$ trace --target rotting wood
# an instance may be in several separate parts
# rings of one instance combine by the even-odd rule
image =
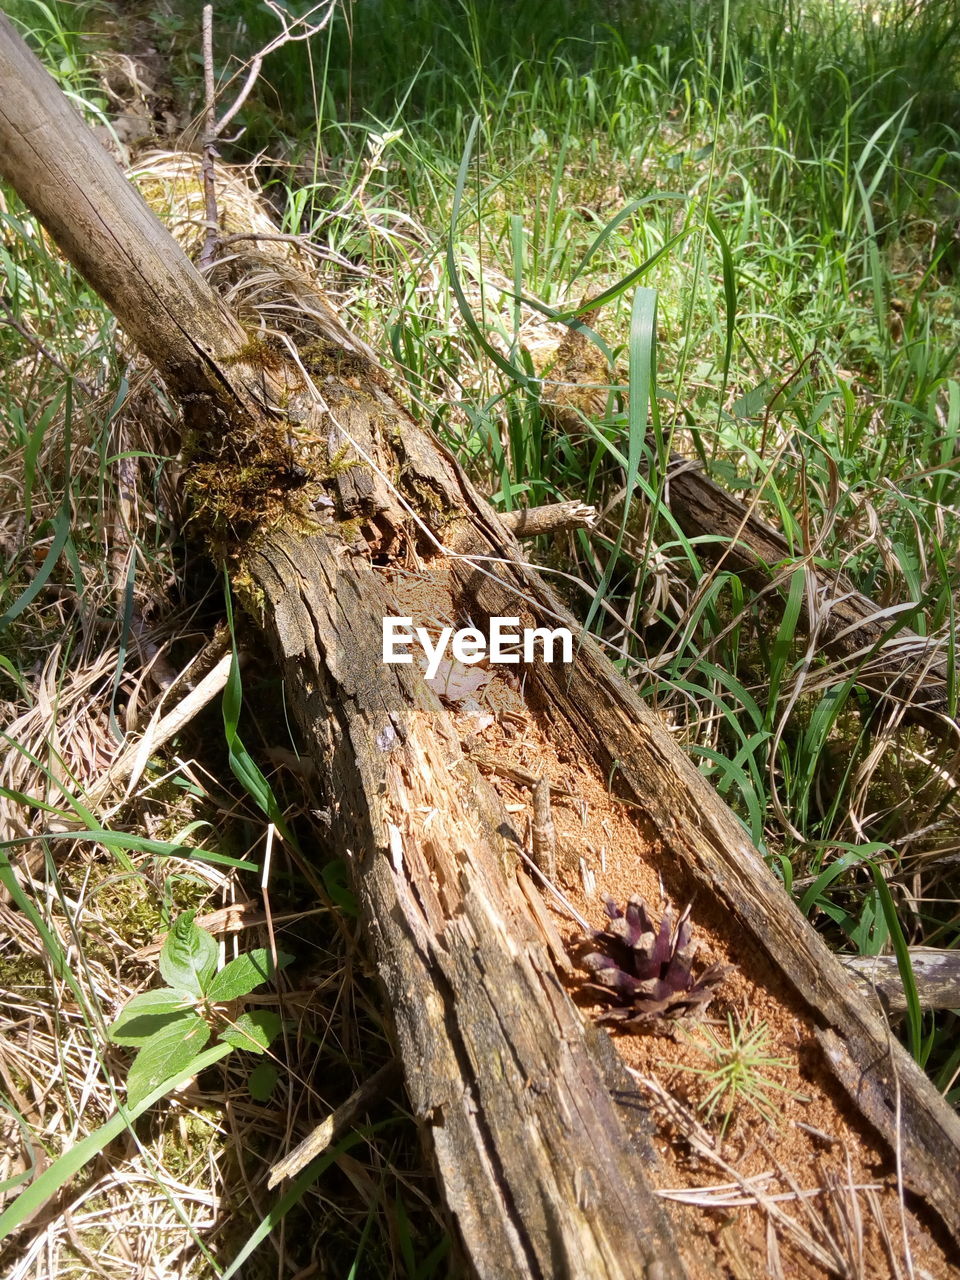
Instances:
[[[916,947],[908,949],[920,1007],[926,1009],[960,1009],[960,952]],[[851,972],[873,993],[878,997],[883,1008],[893,1017],[899,1017],[907,1011],[908,1004],[897,958],[893,955],[844,957],[843,964]]]
[[[447,1200],[459,1223],[476,1270],[483,1275],[636,1275],[638,1258],[663,1267],[665,1275],[683,1274],[659,1211],[642,1184],[642,1169],[592,1053],[590,1035],[558,982],[517,886],[509,819],[495,793],[463,754],[452,718],[412,668],[380,665],[380,620],[394,609],[380,574],[370,569],[363,553],[328,538],[269,534],[249,559],[249,570],[262,588],[282,674],[292,692],[305,739],[327,763],[328,806],[363,906],[365,936],[372,942],[390,999],[411,1103],[430,1135]]]
[[[871,1008],[852,979],[781,887],[736,819],[611,665],[587,642],[571,678],[560,668],[539,664],[529,675],[541,687],[540,711],[547,724],[571,728],[585,750],[615,782],[615,792],[641,807],[670,856],[682,865],[702,888],[727,908],[736,927],[747,931],[807,1004],[815,1021],[825,1024],[843,1047],[843,1064],[855,1064],[862,1088],[881,1102],[862,1111],[894,1151],[901,1150],[907,1184],[934,1205],[953,1234],[960,1240],[960,1121]],[[503,585],[464,567],[476,605],[491,617],[502,612],[514,596]],[[537,591],[553,617],[564,616],[562,607],[541,582]],[[837,1053],[827,1054],[831,1068],[847,1089],[851,1075],[837,1072]]]
[[[348,385],[326,384],[304,427],[332,448],[348,444],[367,465],[337,476],[339,506],[366,535],[358,543],[282,525],[263,530],[246,550],[244,567],[309,750],[325,774],[333,832],[347,855],[367,937],[389,999],[411,1102],[430,1140],[443,1190],[474,1271],[488,1276],[681,1276],[681,1252],[644,1178],[656,1155],[643,1131],[626,1123],[611,1094],[623,1094],[624,1075],[606,1035],[585,1022],[562,989],[514,868],[518,840],[499,798],[463,752],[454,719],[411,668],[382,666],[380,620],[393,609],[387,576],[370,566],[370,550],[457,548],[444,561],[455,595],[475,617],[523,615],[523,625],[576,624],[542,580],[523,563],[517,543],[446,452],[405,414],[375,370],[361,370]],[[728,910],[733,927],[753,939],[808,1007],[828,1060],[861,1113],[901,1156],[905,1180],[960,1243],[960,1123],[916,1066],[890,1037],[857,988],[777,883],[733,816],[593,643],[585,642],[572,669],[533,663],[525,671],[528,694],[545,724],[572,735],[621,795],[644,811],[669,859]],[[111,279],[111,305],[132,333],[146,292],[168,312],[159,327],[179,335],[173,364],[156,340],[150,354],[175,390],[185,389],[197,432],[231,429],[227,404],[255,422],[260,412],[235,350],[214,355],[204,324],[224,336],[222,309],[194,272],[187,305],[168,291],[150,294],[151,260],[181,253],[155,226],[138,254],[112,251],[111,262],[138,260],[140,273]],[[62,227],[91,143],[76,116],[60,117],[55,141],[48,130],[25,151],[7,148],[7,135],[41,126],[54,85],[25,52],[5,19],[0,21],[0,79],[30,82],[0,103],[0,164],[17,187],[20,162],[44,164],[42,145],[55,145],[64,187],[26,182],[24,195],[43,221],[54,193]],[[122,244],[144,227],[113,194],[122,177],[114,170],[95,191],[101,216],[88,224],[89,235]],[[98,287],[97,248],[78,255]],[[381,477],[400,476],[400,497]]]
[[[585,1023],[561,986],[516,880],[508,820],[495,793],[463,755],[449,714],[411,668],[382,666],[380,620],[390,609],[362,539],[353,545],[326,531],[307,535],[279,526],[264,532],[245,562],[249,595],[261,605],[263,627],[276,652],[309,751],[327,775],[336,840],[347,854],[367,937],[390,1001],[408,1092],[430,1144],[444,1195],[472,1270],[482,1276],[586,1276],[624,1280],[645,1274],[676,1280],[687,1274],[664,1211],[645,1181],[654,1148],[612,1096],[624,1092],[624,1075],[605,1037]],[[15,87],[0,99],[0,165],[9,180],[179,395],[199,446],[238,431],[248,449],[252,430],[275,431],[278,405],[260,401],[271,392],[269,371],[245,364],[247,336],[101,149],[6,20],[0,16],[0,83]],[[341,472],[338,483],[341,512],[354,515],[378,547],[410,537],[411,515],[368,467]],[[333,388],[338,420],[366,441],[368,460],[391,457],[387,436],[413,426],[374,376],[362,396],[348,383]],[[460,478],[450,460],[419,434],[416,481],[443,494],[445,521]],[[348,442],[323,411],[313,409],[314,436],[330,458]],[[329,338],[342,351],[342,329],[331,323]],[[373,439],[374,421],[386,438]]]
[[[541,781],[536,774],[505,761],[502,761],[491,755],[477,750],[468,744],[464,746],[470,759],[482,769],[526,787],[533,788]],[[573,797],[573,792],[549,783],[549,793],[551,797]]]
[[[550,799],[551,789],[549,781],[545,778],[539,778],[532,787],[533,809],[531,828],[532,857],[545,877],[553,883],[557,880],[556,831],[552,816]]]

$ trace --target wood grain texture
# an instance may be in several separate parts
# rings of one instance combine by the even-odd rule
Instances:
[[[960,1009],[960,952],[917,947],[909,949],[912,969],[920,1006],[925,1009]],[[868,989],[878,997],[883,1008],[893,1017],[901,1017],[906,1011],[908,1006],[897,958],[893,955],[873,956],[843,957],[844,968],[861,980]]]
[[[317,799],[331,810],[338,847],[345,853],[391,1008],[412,1107],[428,1132],[442,1185],[476,1271],[483,1276],[641,1276],[650,1268],[666,1278],[685,1274],[663,1212],[644,1184],[642,1171],[653,1150],[628,1128],[612,1100],[612,1090],[630,1088],[562,989],[517,882],[514,837],[497,795],[461,750],[455,725],[412,667],[382,665],[380,619],[392,609],[363,553],[324,536],[306,540],[275,531],[263,537],[247,566],[264,593],[265,619],[302,733],[323,768],[329,793]]]

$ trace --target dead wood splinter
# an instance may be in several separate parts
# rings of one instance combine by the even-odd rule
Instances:
[[[549,881],[555,882],[557,870],[556,845],[556,831],[552,816],[550,796],[551,789],[549,780],[544,777],[537,780],[532,786],[533,808],[533,817],[531,827],[532,857],[538,868]]]

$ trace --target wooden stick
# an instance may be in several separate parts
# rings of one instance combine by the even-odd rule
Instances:
[[[574,500],[501,513],[501,522],[519,539],[530,539],[545,534],[571,529],[594,527],[596,516],[595,508]]]
[[[960,952],[919,948],[909,948],[912,968],[921,1007],[928,1009],[960,1009]],[[892,1017],[905,1014],[908,1006],[897,958],[892,955],[877,956],[843,957],[844,966],[880,997],[882,1004]]]
[[[271,1167],[267,1186],[270,1190],[281,1181],[294,1176],[344,1135],[359,1115],[373,1107],[383,1097],[399,1085],[402,1078],[399,1061],[392,1059],[364,1082],[352,1095],[323,1121],[290,1153]]]

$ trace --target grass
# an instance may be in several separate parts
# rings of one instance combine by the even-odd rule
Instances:
[[[842,572],[876,603],[891,644],[910,601],[909,627],[936,642],[950,669],[946,711],[955,716],[955,583],[960,554],[960,336],[957,103],[960,30],[951,5],[794,4],[773,14],[753,4],[645,6],[640,27],[629,5],[363,0],[310,46],[289,46],[268,63],[235,153],[269,153],[257,170],[289,231],[304,232],[329,258],[329,290],[377,349],[389,354],[415,413],[439,432],[501,506],[577,497],[602,511],[599,532],[540,546],[539,556],[627,674],[735,808],[799,904],[837,948],[870,955],[893,948],[909,973],[909,945],[957,943],[954,744],[867,700],[853,664],[837,665],[800,626],[805,604],[815,614],[808,568]],[[144,412],[139,377],[108,313],[51,249],[31,218],[9,200],[0,216],[2,293],[16,325],[1,325],[4,508],[3,549],[3,686],[8,738],[1,807],[15,865],[28,846],[42,855],[18,882],[26,933],[0,955],[15,1036],[58,1009],[42,1062],[11,1066],[14,1123],[52,1156],[106,1120],[119,1078],[102,1030],[148,971],[133,955],[177,910],[206,909],[235,893],[233,872],[196,852],[258,861],[264,812],[229,775],[240,717],[183,741],[111,812],[87,802],[106,761],[146,703],[142,673],[158,648],[178,665],[223,610],[183,538],[174,459],[149,443],[170,411],[159,391]],[[444,1234],[426,1209],[397,1109],[381,1136],[339,1156],[331,1177],[359,1189],[363,1211],[342,1213],[322,1181],[297,1210],[323,1216],[346,1274],[439,1274]],[[772,569],[780,585],[762,592],[678,528],[666,503],[669,452],[696,459],[787,534],[792,555]],[[347,939],[331,925],[329,991],[286,1043],[287,1065],[313,1079],[309,1055],[330,1064],[344,1096],[375,1066],[359,1051],[353,1004],[377,1027]],[[98,9],[19,2],[10,10],[62,82],[98,116]],[[910,1046],[951,1100],[959,1098],[955,1014],[926,1015],[911,1005]],[[198,7],[186,3],[150,19],[179,94],[195,93]],[[190,1164],[176,1114],[201,1115],[196,1097],[169,1114],[139,1149],[155,1196],[166,1160]],[[250,53],[273,32],[265,9],[217,6],[217,48]],[[218,1123],[222,1168],[204,1172],[191,1265],[207,1266],[208,1209],[234,1161],[227,1104]],[[251,756],[289,747],[286,731],[252,689],[262,722],[243,722]],[[295,827],[305,821],[295,770],[270,779]],[[304,873],[291,848],[280,865],[281,895],[295,904]],[[264,1222],[268,1207],[253,1193],[236,1221]],[[24,1086],[38,1072],[58,1082],[42,1100]],[[130,521],[123,494],[133,477],[141,520]],[[319,1115],[339,1099],[318,1089],[310,1098]],[[122,963],[96,950],[105,930]],[[38,938],[54,945],[41,974]]]

